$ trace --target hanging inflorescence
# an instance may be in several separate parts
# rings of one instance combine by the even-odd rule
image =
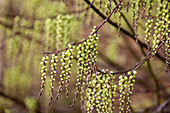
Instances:
[[[125,111],[128,113],[130,112],[130,106],[133,87],[133,85],[135,81],[135,75],[138,73],[135,71],[130,71],[119,76],[119,79],[117,83],[115,73],[106,69],[101,71],[98,71],[96,63],[97,59],[97,57],[98,51],[97,53],[99,34],[95,33],[95,31],[96,27],[94,27],[92,34],[85,40],[84,40],[77,45],[75,44],[77,43],[69,44],[68,43],[68,47],[62,52],[61,65],[61,71],[58,91],[57,95],[55,99],[56,100],[58,99],[61,92],[63,88],[62,88],[65,83],[66,92],[66,96],[68,99],[69,93],[69,84],[70,80],[71,70],[73,59],[74,49],[76,45],[77,47],[77,77],[76,88],[75,97],[71,106],[73,106],[77,99],[79,93],[81,97],[80,101],[81,103],[81,108],[83,112],[91,113],[95,111],[102,113],[113,113],[115,109],[114,105],[115,103],[116,95],[120,95],[120,106],[119,108],[121,113]],[[50,77],[51,75],[50,84],[50,101],[50,105],[52,101],[53,100],[55,79],[58,60],[58,52],[55,52],[57,53],[51,55],[51,70]],[[45,81],[47,74],[47,65],[49,57],[48,53],[42,60],[41,65],[42,63],[42,78],[41,76],[42,82],[40,96],[42,95],[45,85]]]
[[[126,74],[119,76],[119,91],[117,87],[118,87],[115,74],[111,71],[106,70],[98,71],[96,62],[97,60],[98,50],[97,52],[98,45],[99,35],[96,30],[97,28],[98,27],[94,27],[90,36],[86,39],[78,43],[68,44],[68,48],[64,49],[61,55],[61,61],[60,59],[61,65],[61,71],[58,90],[57,91],[57,95],[54,100],[58,99],[63,89],[65,83],[66,92],[66,96],[68,99],[69,95],[69,87],[71,71],[71,68],[73,64],[74,52],[75,47],[76,45],[77,53],[77,73],[76,90],[72,105],[71,104],[72,107],[75,103],[79,94],[80,94],[81,100],[80,98],[81,107],[82,111],[87,112],[89,113],[94,111],[95,110],[102,113],[109,112],[114,112],[115,108],[114,106],[115,102],[115,98],[116,94],[119,94],[116,92],[120,92],[120,111],[125,108],[126,105],[127,106],[127,111],[130,111],[129,107],[130,105],[133,86],[134,80],[136,73],[136,71],[128,72],[128,74],[124,73]],[[55,76],[56,78],[57,72],[57,64],[59,61],[59,56],[58,58],[59,51],[56,51],[56,53],[52,53],[51,56],[51,60],[50,65],[51,63],[50,76],[50,95],[49,97],[50,99],[49,106],[53,100],[54,94]],[[47,66],[50,53],[46,53],[46,54],[47,55],[42,58],[41,66],[42,64],[41,86],[40,95],[38,96],[41,96],[44,91],[45,85],[45,81],[48,74],[47,73]],[[127,104],[125,105],[125,98],[127,98]],[[127,95],[125,93],[126,91]]]
[[[128,82],[127,80],[128,86],[128,90],[127,97],[127,101],[126,106],[127,104],[127,110],[126,108],[127,113],[128,113],[132,110],[130,110],[130,106],[132,94],[133,87],[134,85],[135,79],[137,72],[138,71],[129,71],[128,74]]]
[[[47,65],[49,57],[48,55],[47,55],[42,58],[41,66],[42,64],[41,74],[42,72],[41,77],[41,89],[39,95],[40,96],[43,94],[45,86],[45,82],[47,73]]]
[[[108,0],[106,3],[106,13],[107,15],[111,13],[111,0]]]
[[[84,111],[88,113],[92,113],[92,112],[96,111],[99,113],[113,113],[115,109],[114,105],[115,105],[116,94],[120,96],[119,100],[120,104],[119,111],[121,113],[127,112],[125,113],[130,113],[130,106],[132,94],[132,92],[135,80],[135,77],[138,71],[132,70],[119,76],[119,80],[120,81],[116,82],[116,78],[115,74],[111,71],[105,70],[104,69],[101,71],[96,71],[96,72],[92,74],[91,79],[88,84],[88,87],[86,88],[85,103],[85,109]],[[117,84],[118,82],[118,86]]]
[[[121,23],[122,11],[123,2],[119,5],[118,9],[119,15],[119,25],[118,32],[118,36],[120,36]]]
[[[119,97],[120,104],[119,109],[119,113],[130,113],[131,110],[130,109],[131,98],[132,94],[133,86],[135,81],[135,77],[137,73],[137,71],[133,70],[135,71],[131,70],[133,71],[129,71],[128,73],[124,73],[124,74],[119,76],[119,85],[120,99]]]
[[[71,15],[58,15],[57,17],[53,19],[51,18],[46,19],[45,22],[44,28],[45,34],[45,43],[47,46],[46,45],[46,50],[55,50],[56,47],[60,49],[64,47],[63,45],[67,45],[69,41],[70,37],[70,25],[72,17]],[[55,47],[52,45],[56,45]]]
[[[137,42],[138,38],[138,34],[139,36],[138,31],[138,26],[139,22],[140,10],[142,2],[139,0],[132,0],[131,6],[133,11],[133,28],[135,32],[135,37]]]
[[[59,98],[60,92],[61,94],[63,84],[65,83],[66,84],[65,88],[66,86],[66,96],[68,99],[69,91],[69,86],[71,71],[72,64],[73,58],[73,53],[74,45],[68,44],[68,49],[66,49],[63,53],[62,51],[62,56],[61,60],[62,64],[61,69],[62,70],[60,75],[60,79],[58,91],[57,96],[55,100],[56,100]]]
[[[107,70],[103,70],[100,72],[96,71],[92,76],[90,81],[89,84],[88,88],[86,90],[86,97],[87,97],[85,101],[86,101],[86,112],[89,113],[89,112],[91,113],[95,110],[100,113],[112,113],[114,110],[115,97],[117,88],[117,85],[114,84],[115,78],[115,76],[111,70],[110,72]]]
[[[54,93],[54,88],[55,80],[57,65],[58,59],[58,55],[56,54],[52,54],[51,63],[51,70],[50,77],[51,75],[50,84],[50,101],[54,100],[53,99]]]
[[[97,35],[97,30],[95,33],[96,27],[94,27],[90,36],[85,40],[83,40],[76,45],[76,44],[75,43],[71,44],[68,44],[68,47],[62,52],[61,57],[61,61],[60,59],[61,65],[61,71],[59,85],[57,92],[57,95],[55,99],[56,100],[58,99],[61,92],[63,88],[62,88],[65,83],[66,92],[66,96],[68,99],[69,95],[69,86],[70,80],[71,70],[73,59],[74,52],[75,46],[77,46],[77,78],[76,89],[75,98],[72,105],[74,105],[74,104],[77,99],[78,92],[79,93],[82,95],[84,95],[85,90],[88,86],[88,84],[91,79],[91,76],[94,72],[95,74],[96,69],[95,65],[96,65],[98,51],[97,50],[99,35],[98,33]],[[50,105],[52,101],[54,96],[54,89],[55,79],[57,67],[58,59],[59,59],[58,54],[59,54],[57,50],[56,53],[52,53],[51,58],[51,63],[50,61],[51,66],[50,77],[50,103],[49,103]],[[46,56],[42,58],[42,63],[41,61],[42,69],[42,74],[41,81],[42,79],[40,95],[38,96],[41,96],[44,90],[45,86],[45,82],[47,74],[47,70],[48,66],[47,65],[50,53],[43,53],[47,55]],[[82,105],[84,102],[84,96],[81,97]]]
[[[98,53],[97,48],[98,44],[99,34],[94,33],[94,34],[89,36],[87,40],[86,40],[82,43],[80,43],[77,47],[78,54],[77,57],[78,58],[77,65],[78,66],[77,71],[77,79],[76,88],[75,97],[73,101],[73,104],[71,105],[75,105],[74,104],[77,99],[78,94],[80,91],[81,99],[81,103],[82,109],[81,107],[82,111],[85,107],[84,105],[84,101],[86,97],[84,97],[85,91],[85,90],[88,86],[90,80],[93,73],[95,73],[96,68],[95,67],[97,59],[97,55]],[[94,27],[93,32],[95,31],[96,27]]]
[[[96,111],[102,113],[110,113],[114,112],[115,108],[114,106],[116,97],[117,95],[119,98],[119,113],[130,113],[131,111],[130,107],[133,87],[135,82],[135,78],[137,73],[136,68],[125,72],[116,79],[115,73],[106,69],[104,69],[101,71],[97,69],[97,60],[98,50],[97,52],[99,36],[97,27],[95,26],[93,29],[91,34],[85,39],[79,42],[67,45],[69,46],[56,52],[48,53],[44,53],[47,55],[42,58],[41,66],[42,64],[41,86],[40,97],[44,91],[46,77],[47,75],[47,65],[50,54],[51,54],[50,89],[50,104],[53,100],[54,94],[55,76],[57,76],[57,63],[61,61],[61,66],[60,68],[61,72],[60,76],[59,85],[57,92],[57,95],[54,100],[58,99],[65,85],[66,97],[69,98],[70,79],[71,73],[71,69],[73,65],[73,59],[76,59],[77,63],[76,89],[74,98],[71,106],[74,106],[79,94],[80,96],[81,110],[84,112],[91,113]],[[158,46],[162,43],[165,45],[165,49],[166,61],[165,59],[166,67],[166,71],[168,70],[170,62],[170,37],[169,39],[170,32],[169,28],[170,23],[169,18],[170,10],[170,5],[169,1],[158,0],[159,5],[157,9],[157,14],[155,18],[152,14],[154,4],[153,0],[132,0],[125,3],[120,0],[116,10],[119,14],[118,31],[120,36],[121,26],[121,20],[123,13],[123,5],[125,4],[127,5],[126,10],[128,12],[130,11],[130,7],[132,8],[134,37],[137,41],[139,36],[138,29],[139,20],[141,15],[141,19],[146,19],[145,40],[146,44],[148,45],[148,49],[151,49],[152,55],[156,54]],[[58,15],[55,21],[50,19],[46,20],[45,27],[46,37],[55,37],[54,39],[59,42],[64,33],[62,32],[63,28],[63,21],[65,21],[61,15]],[[108,16],[111,12],[111,0],[98,0],[98,4],[101,9],[103,3],[106,9],[106,13]],[[60,61],[59,59],[59,52],[62,52]],[[96,1],[93,0],[91,5],[95,5]],[[152,48],[150,48],[150,44],[152,44]],[[77,56],[74,56],[75,51]],[[59,48],[59,45],[55,45]]]
[[[169,51],[170,51],[169,46],[170,46],[169,39],[170,41],[169,37],[170,29],[169,31],[170,24],[169,17],[170,17],[169,13],[170,3],[167,1],[163,1],[159,0],[158,3],[159,1],[159,7],[158,5],[157,12],[158,12],[156,16],[157,18],[155,22],[154,30],[153,39],[153,54],[155,54],[160,42],[165,43],[165,47],[166,61],[165,60],[166,66],[166,71],[168,70],[170,62],[169,57],[170,56]]]

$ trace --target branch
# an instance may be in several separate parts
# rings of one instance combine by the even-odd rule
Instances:
[[[125,71],[120,72],[116,72],[112,74],[121,74],[126,73],[132,70],[136,70],[144,63],[152,57],[154,56],[153,51],[150,51],[145,57],[144,59],[143,59],[139,62],[133,67]],[[163,44],[163,42],[161,42],[158,47],[155,51],[158,52],[158,51],[161,47]],[[100,70],[97,71],[102,72]]]
[[[170,98],[169,98],[159,106],[153,113],[158,113],[165,108],[168,104],[169,102],[170,104]]]
[[[102,13],[93,5],[91,5],[91,7],[102,19],[106,19],[107,17]],[[136,41],[135,35],[133,35],[123,28],[120,28],[120,31],[129,36],[134,40]],[[115,23],[109,19],[106,21],[113,26],[117,28],[118,28],[120,27],[116,24],[118,23]],[[139,40],[138,39],[138,44],[143,47],[147,49],[149,47],[147,45]],[[164,62],[165,61],[165,57],[164,59],[161,55],[157,54],[156,55],[157,57]],[[92,3],[88,0],[83,0],[89,5]]]

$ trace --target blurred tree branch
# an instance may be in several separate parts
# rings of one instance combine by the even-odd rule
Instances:
[[[4,98],[6,98],[12,101],[18,105],[25,109],[27,109],[27,108],[24,102],[18,99],[6,94],[1,90],[0,91],[0,96]],[[41,113],[40,108],[40,104],[38,104],[38,108],[36,109],[36,113]]]

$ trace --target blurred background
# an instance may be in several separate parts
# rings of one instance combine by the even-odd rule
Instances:
[[[82,0],[65,0],[65,4],[62,0],[0,0],[0,113],[81,113],[79,98],[73,107],[70,106],[74,97],[75,92],[76,72],[76,66],[72,69],[70,94],[68,100],[66,98],[64,90],[57,101],[53,102],[51,106],[48,106],[49,98],[49,83],[50,75],[47,76],[46,86],[44,94],[38,99],[37,99],[40,89],[40,85],[41,67],[40,63],[43,56],[42,52],[46,51],[55,51],[66,47],[68,43],[71,43],[79,41],[87,37],[90,33],[94,25],[98,25],[104,20],[91,9],[87,3]],[[165,56],[163,48],[158,51],[160,57],[155,56],[145,63],[137,70],[138,72],[132,98],[132,112],[137,113],[150,113],[155,112],[170,113],[170,79],[169,72],[165,74],[164,63]],[[143,58],[149,51],[143,46],[138,45],[132,38],[122,31],[120,37],[118,35],[118,30],[113,25],[106,23],[100,30],[99,49],[98,61],[97,64],[99,69],[108,69],[115,72],[124,71],[132,67]],[[122,27],[131,34],[133,33],[127,23],[132,27],[133,20],[132,15],[132,11],[126,12],[126,8],[124,5],[123,13],[128,21],[122,20]],[[140,19],[139,24],[139,40],[144,42],[144,34],[145,26],[143,23],[147,21]],[[106,15],[106,10],[104,4],[100,9],[99,0],[93,5],[104,15]],[[57,70],[55,89],[55,96],[57,93],[58,83],[61,70]],[[110,20],[118,24],[118,13],[112,16]],[[58,26],[59,24],[61,28],[61,39],[58,39],[56,30]],[[60,24],[55,23],[58,18],[62,20]],[[115,4],[112,0],[111,8],[115,8]],[[115,107],[119,107],[119,103],[115,103]],[[103,5],[106,1],[108,0],[103,0]],[[156,5],[152,8],[156,9]],[[76,65],[76,61],[74,61],[74,65]],[[153,15],[156,13],[153,10]],[[117,94],[117,100],[119,97]]]

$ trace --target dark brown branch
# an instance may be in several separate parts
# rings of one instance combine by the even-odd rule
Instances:
[[[125,71],[120,72],[116,72],[112,74],[121,74],[129,72],[129,71],[138,69],[140,66],[152,57],[154,56],[153,51],[150,51],[145,57],[144,59],[143,59],[134,66],[131,68]],[[161,42],[156,50],[157,53],[158,51],[161,47],[163,44],[162,42]],[[98,71],[102,72],[99,70],[98,70]]]

